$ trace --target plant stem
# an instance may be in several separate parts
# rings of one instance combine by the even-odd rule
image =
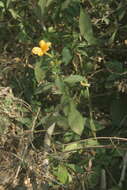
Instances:
[[[96,138],[95,125],[93,119],[92,105],[90,96],[89,87],[86,86],[86,89],[88,101],[89,110],[90,118],[90,125],[93,136]]]

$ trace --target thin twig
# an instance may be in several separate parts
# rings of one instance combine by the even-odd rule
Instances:
[[[77,143],[81,143],[86,142],[90,140],[90,141],[93,140],[111,140],[109,141],[114,140],[120,141],[127,142],[127,138],[115,137],[92,137],[94,138],[90,138],[77,141],[66,144],[62,144],[66,146],[67,145],[71,145]]]

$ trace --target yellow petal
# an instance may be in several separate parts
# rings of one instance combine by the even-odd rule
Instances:
[[[47,42],[48,47],[51,47],[51,42]]]
[[[51,44],[50,42],[46,42],[43,40],[42,39],[39,43],[39,45],[41,49],[43,52],[44,53],[45,53],[50,49],[48,48],[52,45]]]
[[[42,47],[45,45],[45,41],[43,40],[42,39],[39,43],[39,46]]]
[[[35,47],[32,49],[32,53],[36,55],[41,56],[44,54],[41,48],[39,47]]]

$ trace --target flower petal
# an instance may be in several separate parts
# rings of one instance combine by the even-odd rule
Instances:
[[[43,40],[42,39],[39,43],[39,45],[41,49],[43,52],[44,53],[45,53],[50,49],[48,48],[52,45],[51,44],[50,42],[46,42]]]
[[[32,49],[32,53],[36,55],[41,56],[44,54],[41,48],[39,47],[35,47]]]
[[[47,42],[48,47],[51,47],[51,42]]]
[[[42,48],[45,44],[46,42],[43,40],[42,39],[39,43],[39,46]]]

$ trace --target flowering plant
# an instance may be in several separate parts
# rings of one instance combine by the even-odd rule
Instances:
[[[47,52],[51,46],[51,43],[50,42],[46,42],[43,40],[42,39],[39,43],[39,46],[41,47],[35,47],[32,49],[32,53],[39,56],[44,56],[42,55],[47,54]]]

